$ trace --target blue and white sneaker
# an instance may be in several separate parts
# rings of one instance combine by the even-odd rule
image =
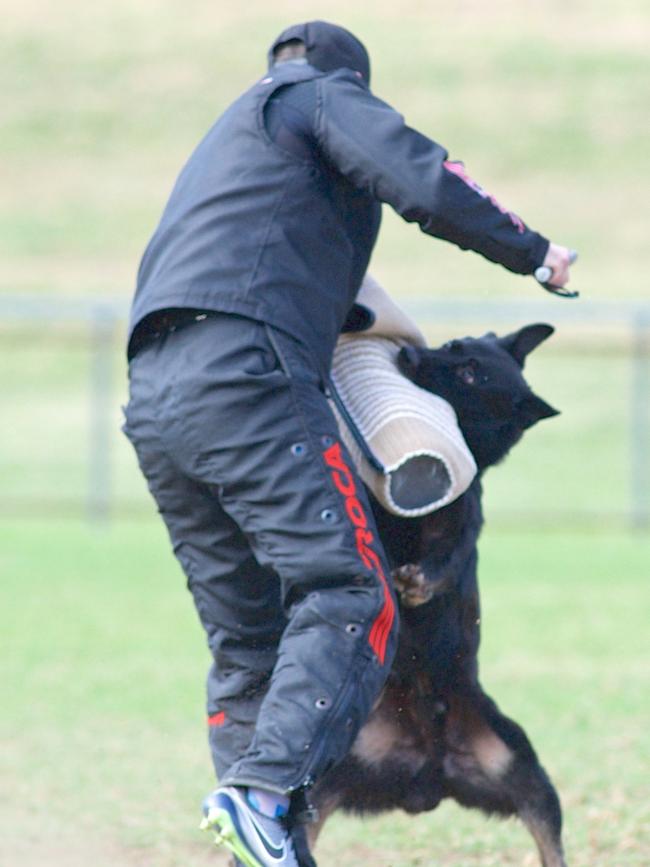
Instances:
[[[203,807],[204,818],[200,826],[202,830],[211,830],[215,832],[215,844],[226,846],[240,863],[246,867],[300,867],[292,840],[283,819],[269,817],[255,809],[248,801],[246,789],[237,787],[223,787],[215,790],[204,800]]]

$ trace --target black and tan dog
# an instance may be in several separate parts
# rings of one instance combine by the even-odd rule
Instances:
[[[470,488],[453,503],[421,519],[396,518],[374,503],[378,526],[401,599],[400,649],[388,684],[347,758],[321,781],[312,794],[321,818],[309,834],[312,845],[323,822],[336,808],[370,814],[399,807],[412,814],[433,809],[447,796],[462,804],[503,816],[518,815],[535,838],[544,867],[566,867],[561,845],[561,812],[558,797],[523,729],[503,714],[479,686],[477,658],[480,626],[477,574],[477,541],[482,524],[481,474],[504,457],[529,426],[558,413],[530,390],[521,373],[526,355],[552,334],[552,326],[537,323],[500,339],[494,334],[452,341],[437,349],[402,349],[398,361],[402,372],[418,385],[447,399],[455,409],[463,434],[480,470]]]

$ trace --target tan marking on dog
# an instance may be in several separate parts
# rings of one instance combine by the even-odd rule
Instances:
[[[506,745],[494,732],[486,728],[473,734],[470,745],[473,754],[484,772],[489,776],[499,778],[506,772],[512,761],[513,754]]]
[[[353,744],[351,751],[353,755],[370,765],[377,764],[384,760],[395,748],[400,741],[400,734],[396,727],[389,722],[379,717],[375,719],[371,718],[362,728]]]

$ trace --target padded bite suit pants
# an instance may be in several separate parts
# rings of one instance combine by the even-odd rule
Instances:
[[[259,322],[228,314],[214,314],[151,341],[130,364],[130,394],[125,427],[182,565],[214,659],[208,677],[208,719],[213,763],[222,784],[254,785],[285,793],[308,786],[346,754],[388,675],[397,640],[397,612],[386,562],[362,485],[341,442],[320,379],[306,349],[290,337]]]

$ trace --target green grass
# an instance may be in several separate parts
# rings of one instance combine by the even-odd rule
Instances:
[[[482,183],[542,232],[581,251],[573,282],[589,299],[644,299],[650,267],[646,117],[650,83],[650,16],[645,0],[598,0],[433,4],[410,0],[352,6],[342,0],[264,3],[220,4],[199,0],[93,4],[64,0],[50,7],[31,0],[6,0],[2,8],[3,108],[0,118],[0,293],[78,294],[129,298],[139,258],[183,160],[218,113],[261,73],[267,43],[291,20],[324,16],[357,30],[371,50],[375,92],[404,112],[409,122],[447,146]],[[109,867],[187,867],[223,863],[196,831],[198,801],[212,784],[204,732],[202,682],[208,654],[162,528],[145,519],[154,512],[130,449],[118,432],[125,385],[123,350],[116,342],[111,407],[114,504],[123,517],[103,531],[57,516],[80,511],[87,496],[91,342],[82,328],[26,325],[0,331],[3,423],[0,427],[1,516],[26,513],[31,520],[4,520],[0,527],[0,684],[0,864],[4,867]],[[648,537],[617,531],[629,507],[628,430],[629,353],[608,328],[564,330],[526,366],[532,386],[564,414],[534,429],[504,466],[489,472],[486,501],[492,528],[481,545],[485,635],[482,658],[484,682],[506,710],[525,725],[562,793],[567,815],[567,839],[572,867],[646,865],[648,848],[646,699]],[[416,820],[398,815],[364,821],[337,819],[329,825],[318,848],[323,867],[347,861],[384,867],[534,865],[530,840],[516,824],[492,822],[448,804]],[[387,212],[372,268],[396,296],[540,299],[536,285],[428,238]],[[521,530],[536,526],[574,526],[581,518],[602,529],[598,533]],[[444,337],[433,323],[421,323],[433,338]]]
[[[590,297],[643,297],[649,268],[647,201],[649,197],[645,121],[650,88],[650,17],[645,0],[518,3],[514,0],[446,6],[409,0],[352,7],[341,0],[329,0],[326,11],[314,0],[219,5],[203,0],[135,4],[122,0],[100,5],[64,0],[49,10],[36,3],[5,0],[3,18],[3,111],[0,123],[3,198],[0,207],[0,291],[130,294],[138,259],[182,162],[218,113],[263,71],[266,47],[279,30],[294,19],[323,16],[347,25],[364,37],[372,56],[374,91],[404,112],[408,121],[444,144],[481,182],[543,232],[581,250],[576,279]],[[389,215],[373,266],[395,291],[536,296],[535,286],[445,244],[435,243]]]
[[[0,663],[3,698],[0,759],[1,799],[0,862],[8,867],[50,865],[224,865],[196,830],[199,799],[213,784],[203,724],[203,680],[209,657],[179,568],[171,556],[163,528],[152,522],[120,523],[101,533],[75,521],[13,521],[0,524]],[[483,682],[502,707],[526,728],[561,793],[565,808],[567,847],[573,867],[611,864],[620,867],[647,864],[648,839],[647,776],[648,749],[644,713],[647,709],[647,665],[648,544],[628,534],[513,533],[487,530],[481,549],[484,636],[482,660]],[[438,811],[414,818],[393,814],[364,821],[338,817],[329,823],[317,849],[322,867],[348,862],[400,867],[420,865],[534,865],[530,839],[516,823],[492,821],[445,803]]]

